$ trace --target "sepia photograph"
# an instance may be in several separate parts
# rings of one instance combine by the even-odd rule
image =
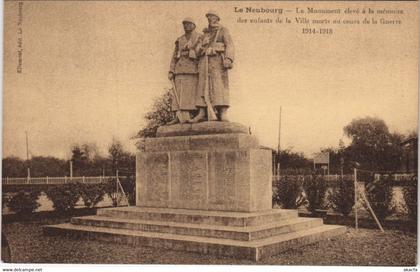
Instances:
[[[4,0],[3,5],[2,172],[1,271],[32,272],[65,269],[67,264],[79,265],[84,270],[99,269],[98,265],[135,265],[132,269],[146,269],[146,265],[170,265],[162,269],[178,268],[182,265],[206,265],[206,269],[258,269],[306,269],[316,265],[318,269],[362,268],[367,269],[393,268],[397,271],[417,271],[417,260],[419,16],[418,1],[93,1],[87,0],[25,1]]]

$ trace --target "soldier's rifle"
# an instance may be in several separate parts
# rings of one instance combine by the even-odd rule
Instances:
[[[180,114],[180,110],[181,104],[180,106],[180,101],[176,87],[174,79],[173,79],[171,80],[170,80],[172,84],[172,88],[170,89],[172,94],[175,99],[178,106],[178,109],[175,114],[179,121],[181,119]]]
[[[208,121],[213,121],[217,120],[217,117],[215,113],[212,105],[210,100],[209,89],[209,67],[208,56],[206,52],[205,54],[205,82],[204,95],[204,99],[206,104],[207,110],[207,117]]]
[[[180,107],[180,103],[176,88],[176,86],[173,78],[171,81],[172,85],[171,92],[175,99],[178,106],[179,107]]]

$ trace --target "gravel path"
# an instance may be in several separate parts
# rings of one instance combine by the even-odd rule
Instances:
[[[44,236],[42,232],[42,225],[61,223],[66,220],[46,220],[39,222],[34,222],[3,224],[3,230],[7,237],[11,249],[12,261],[16,263],[88,263],[121,264],[248,264],[256,264],[252,261],[202,255],[195,253],[178,252],[169,250],[156,249],[147,247],[133,247],[125,245],[111,244],[106,242],[78,240],[54,236]],[[417,238],[416,234],[390,230],[382,233],[377,230],[361,229],[357,231],[350,227],[345,234],[316,244],[309,245],[261,260],[258,264],[294,265],[379,265],[412,266],[416,265]]]

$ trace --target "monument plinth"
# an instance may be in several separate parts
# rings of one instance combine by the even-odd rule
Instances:
[[[271,186],[272,182],[271,159],[271,150],[260,149],[257,138],[246,133],[229,133],[239,125],[227,126],[225,131],[219,126],[220,122],[207,122],[203,124],[177,125],[177,129],[166,129],[178,135],[183,131],[187,136],[178,136],[151,138],[145,141],[144,151],[137,153],[137,174],[136,178],[137,206],[142,207],[152,207],[228,211],[251,212],[272,209]],[[206,127],[209,131],[228,132],[224,134],[198,135],[188,135],[192,131],[198,131],[198,125],[202,128]]]
[[[180,124],[162,127],[158,131],[161,137],[146,139],[141,152],[136,153],[136,206],[101,209],[96,216],[89,216],[72,218],[71,223],[43,227],[46,234],[62,234],[78,237],[143,246],[148,246],[255,260],[339,234],[345,232],[345,226],[325,226],[320,218],[299,218],[296,210],[272,209],[271,196],[272,191],[271,150],[260,149],[257,138],[250,135],[243,125],[217,122],[206,122],[195,124]],[[198,135],[200,130],[211,134]]]

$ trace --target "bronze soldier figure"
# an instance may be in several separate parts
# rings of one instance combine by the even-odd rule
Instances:
[[[203,30],[204,34],[200,37],[197,51],[199,58],[198,70],[199,72],[199,78],[196,99],[196,105],[199,110],[198,114],[190,122],[194,123],[205,120],[207,103],[206,95],[210,98],[211,104],[217,112],[217,119],[220,121],[228,121],[227,116],[227,112],[229,105],[229,92],[228,69],[232,69],[234,58],[234,47],[231,37],[227,28],[219,24],[220,17],[215,11],[209,11],[206,15],[209,25]]]
[[[198,78],[198,62],[196,48],[201,35],[195,31],[196,26],[194,20],[190,18],[185,18],[182,23],[184,28],[185,34],[178,38],[175,43],[175,49],[171,60],[168,78],[173,83],[172,96],[172,109],[175,113],[175,119],[169,124],[188,122],[191,118],[191,114],[197,110],[195,103],[195,98],[197,90]]]

